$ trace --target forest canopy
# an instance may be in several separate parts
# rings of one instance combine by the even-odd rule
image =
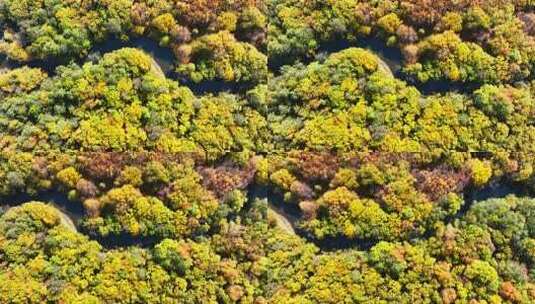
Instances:
[[[253,304],[378,303],[497,304],[535,303],[535,77],[535,4],[524,0],[383,0],[158,0],[0,0],[0,303],[226,303]]]

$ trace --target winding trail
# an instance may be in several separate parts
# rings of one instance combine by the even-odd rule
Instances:
[[[151,70],[161,78],[165,78],[165,74],[162,68],[159,63],[155,60],[155,58],[151,56],[151,62],[152,62],[151,66]]]
[[[199,96],[211,93],[216,94],[226,92],[237,94],[243,93],[254,87],[254,83],[236,83],[219,80],[203,81],[199,83],[195,83],[176,74],[175,70],[176,64],[176,59],[171,49],[161,46],[155,41],[146,37],[132,37],[127,42],[116,38],[112,38],[94,45],[85,57],[71,60],[68,58],[49,58],[45,60],[36,59],[26,62],[19,62],[8,59],[5,55],[0,54],[0,73],[12,69],[20,68],[24,66],[35,68],[39,68],[46,72],[50,76],[55,76],[57,66],[65,65],[73,62],[81,66],[88,62],[95,62],[103,55],[124,48],[135,48],[143,51],[152,58],[152,65],[151,70],[160,76],[177,81],[183,86],[187,86],[195,95]]]
[[[326,252],[347,249],[370,250],[378,241],[370,240],[350,240],[343,237],[335,237],[318,240],[305,231],[299,229],[297,224],[301,218],[300,210],[296,209],[294,205],[285,203],[281,195],[274,193],[271,189],[261,185],[251,184],[247,190],[249,202],[259,199],[266,202],[268,219],[274,221],[277,227],[291,235],[295,235],[315,244],[321,250]],[[21,195],[0,199],[0,207],[14,207],[30,201],[41,201],[55,207],[61,219],[61,223],[71,231],[86,234],[93,240],[97,241],[106,248],[122,248],[130,246],[150,247],[157,243],[159,239],[148,237],[136,237],[126,234],[103,237],[86,233],[78,229],[80,221],[85,215],[85,211],[80,203],[69,201],[65,194],[58,192],[45,192],[36,197],[31,197],[27,195]],[[462,218],[475,202],[487,200],[493,198],[502,198],[510,195],[514,195],[524,198],[527,194],[522,186],[508,183],[503,181],[493,181],[483,188],[473,189],[468,189],[463,193],[465,202],[461,210],[455,215],[444,220],[452,223],[455,219]]]
[[[268,218],[274,218],[276,222],[276,225],[287,233],[293,235],[297,235],[293,225],[288,218],[287,215],[285,215],[274,206],[272,204],[268,204]]]
[[[81,203],[73,202],[69,200],[65,194],[54,191],[45,192],[35,197],[23,194],[21,194],[9,197],[0,198],[0,206],[7,206],[6,211],[10,208],[19,206],[28,202],[41,202],[53,207],[57,212],[61,220],[61,224],[63,225],[73,232],[79,232],[77,227],[79,222],[85,213]]]
[[[153,70],[158,74],[177,81],[182,85],[188,87],[198,96],[211,93],[216,94],[226,92],[237,93],[243,93],[252,88],[255,84],[225,82],[220,80],[206,81],[195,83],[179,76],[175,72],[176,59],[170,48],[162,47],[155,41],[146,37],[131,37],[128,41],[112,38],[102,42],[96,43],[90,51],[88,56],[73,61],[82,66],[85,62],[97,60],[101,55],[127,47],[140,49],[153,58]],[[387,46],[384,41],[372,37],[364,38],[360,37],[355,43],[345,40],[338,40],[323,43],[318,50],[318,54],[328,55],[352,47],[367,49],[376,55],[379,61],[379,68],[392,77],[402,80],[415,87],[424,95],[429,95],[454,91],[459,93],[470,94],[480,86],[475,83],[457,83],[446,81],[429,81],[425,83],[414,82],[402,76],[403,57],[399,49]],[[51,76],[55,75],[55,70],[58,66],[68,64],[72,62],[67,58],[49,58],[45,61],[37,59],[24,63],[8,60],[5,55],[0,54],[0,72],[25,66],[36,68],[40,68],[45,71]],[[268,64],[275,76],[280,75],[280,67],[287,64],[292,64],[292,62],[278,62],[270,60]],[[304,63],[308,64],[318,58],[308,58]]]
[[[271,193],[266,196],[268,203],[268,214],[275,219],[277,226],[289,234],[300,236],[308,241],[313,243],[323,251],[327,252],[346,249],[356,249],[365,251],[370,249],[378,243],[378,240],[357,239],[348,239],[342,236],[338,237],[330,237],[323,239],[317,239],[305,231],[301,230],[297,227],[297,223],[301,218],[301,214],[296,214],[283,206],[287,206],[280,197]],[[528,194],[522,185],[512,183],[502,180],[492,181],[482,188],[467,188],[462,194],[465,202],[462,206],[458,213],[445,219],[444,222],[451,223],[457,219],[462,218],[476,202],[482,202],[490,199],[499,198],[503,198],[512,195],[519,197],[526,197]],[[421,238],[426,238],[432,235],[425,234],[418,237]]]
[[[60,217],[61,219],[61,224],[68,228],[70,231],[74,232],[78,232],[78,231],[74,222],[67,214],[60,210],[60,209],[57,205],[53,203],[50,203],[48,204],[54,207],[55,207],[56,211]]]
[[[392,70],[388,64],[379,56],[377,56],[378,62],[378,69],[381,70],[387,74],[391,77],[394,78],[394,74],[392,71]]]

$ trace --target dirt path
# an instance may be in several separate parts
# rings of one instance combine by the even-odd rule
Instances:
[[[277,226],[286,232],[293,235],[297,235],[290,221],[282,213],[277,210],[272,206],[269,206],[268,211],[268,218],[274,218],[276,222]]]
[[[147,54],[150,56],[152,61],[151,70],[157,74],[159,76],[163,78],[165,78],[165,74],[163,71],[163,70],[159,64],[151,54]]]
[[[50,205],[55,208],[59,215],[61,219],[61,224],[68,228],[70,230],[74,232],[77,232],[77,230],[76,226],[71,218],[66,214],[59,209],[57,205],[51,204]]]
[[[394,77],[394,75],[390,67],[381,57],[377,55],[378,62],[378,66],[379,70],[381,70],[388,74],[390,77]]]

